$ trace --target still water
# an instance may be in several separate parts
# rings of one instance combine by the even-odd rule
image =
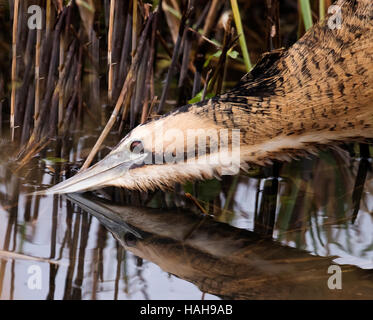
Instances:
[[[164,193],[158,191],[148,194],[108,188],[101,192],[60,196],[29,196],[31,192],[48,187],[75,173],[95,141],[98,132],[91,133],[77,132],[76,137],[66,145],[52,142],[46,152],[41,153],[20,169],[15,161],[17,148],[4,138],[0,143],[0,299],[203,299],[328,298],[373,298],[373,204],[370,159],[360,159],[358,153],[337,150],[321,151],[319,156],[280,165],[275,169],[254,169],[237,177],[177,187],[174,192]],[[337,264],[342,272],[342,289],[330,289],[327,282],[335,269],[328,268]],[[111,149],[106,147],[101,150],[101,157]],[[116,137],[111,137],[106,143],[111,146]],[[356,209],[356,198],[361,199],[360,206]],[[193,201],[183,195],[191,192]],[[202,213],[196,202],[207,212]]]

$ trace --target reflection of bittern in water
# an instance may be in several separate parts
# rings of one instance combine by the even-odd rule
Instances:
[[[239,299],[250,298],[260,299],[267,298],[302,298],[306,299],[317,298],[373,298],[373,274],[367,270],[361,270],[353,266],[341,266],[343,290],[329,290],[328,279],[331,275],[327,273],[333,259],[314,256],[293,248],[287,247],[268,239],[264,239],[254,233],[217,222],[205,216],[199,216],[188,211],[170,210],[158,210],[140,207],[117,206],[102,200],[74,194],[67,197],[86,211],[94,215],[100,222],[106,226],[125,248],[136,255],[159,265],[163,270],[195,284],[203,291],[223,297]]]
[[[212,129],[220,133],[219,129],[239,129],[241,142],[239,164],[242,168],[247,163],[266,164],[275,159],[283,161],[315,151],[318,146],[340,142],[357,141],[373,138],[373,2],[369,0],[340,0],[335,4],[341,7],[342,21],[341,28],[332,29],[328,27],[327,18],[307,32],[302,38],[287,51],[277,51],[266,55],[249,74],[245,76],[235,88],[224,94],[203,102],[183,107],[159,119],[139,126],[129,133],[107,157],[93,167],[46,191],[46,193],[64,193],[88,190],[111,185],[144,190],[171,186],[175,183],[195,179],[211,178],[222,173],[226,169],[221,161],[213,164],[204,162],[188,163],[184,158],[173,163],[159,164],[144,162],[144,159],[165,158],[168,152],[173,154],[176,148],[185,148],[185,138],[189,129]],[[169,141],[166,137],[158,138],[159,128],[181,130],[184,134]],[[220,155],[219,159],[225,158],[220,149],[208,148],[206,152],[210,155]],[[209,143],[217,143],[220,137],[215,141]]]

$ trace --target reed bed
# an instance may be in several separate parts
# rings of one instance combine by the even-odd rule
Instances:
[[[99,136],[83,165],[83,169],[92,164],[109,134],[115,135],[117,141],[135,126],[179,106],[219,94],[236,83],[255,64],[262,53],[291,45],[314,23],[323,18],[331,0],[310,1],[306,0],[255,0],[249,1],[225,0],[156,0],[152,1],[132,0],[125,1],[111,0],[74,0],[70,1],[54,0],[0,0],[0,26],[5,32],[0,35],[0,132],[10,131],[12,140],[18,145],[15,157],[16,170],[22,169],[36,156],[47,149],[52,142],[56,152],[56,158],[65,159],[73,137],[93,128],[98,128]],[[256,210],[256,229],[263,234],[272,234],[276,212],[285,217],[308,204],[290,203],[277,207],[281,189],[279,178],[288,169],[277,163],[271,168],[257,170],[253,175],[258,180],[258,190]],[[207,197],[204,206],[206,211],[215,215],[227,216],[234,205],[233,196],[239,183],[239,177],[232,181],[227,178],[229,188],[217,187],[226,194],[226,201],[222,208],[217,197]],[[369,166],[367,162],[370,155],[367,145],[356,146],[356,156],[362,155],[353,198],[355,216],[358,211],[363,188]],[[31,15],[27,9],[32,5],[40,6],[42,15],[42,30],[30,29],[27,25]],[[189,191],[197,199],[199,188],[197,183]],[[300,191],[285,188],[291,195]]]
[[[20,143],[19,161],[26,163],[44,146],[57,138],[68,138],[76,128],[83,128],[92,118],[105,127],[101,141],[112,129],[120,135],[129,129],[179,105],[185,104],[193,98],[201,99],[205,87],[205,97],[219,93],[252,68],[252,61],[256,61],[261,53],[281,46],[279,25],[279,0],[249,2],[202,0],[175,1],[169,0],[150,1],[82,0],[69,1],[55,0],[2,1],[0,19],[12,36],[1,43],[11,40],[6,54],[11,61],[11,69],[3,67],[0,73],[2,83],[1,116],[4,121],[8,117],[13,140]],[[38,30],[27,27],[31,15],[27,9],[32,5],[37,5],[41,9],[42,29]],[[255,28],[244,23],[253,16],[258,16],[258,12],[268,21],[276,24],[261,23]],[[257,40],[263,36],[267,39],[273,32],[276,42],[270,45]],[[286,6],[296,10],[296,2],[288,0]],[[210,78],[206,85],[206,77],[209,72]],[[230,70],[228,78],[226,70]]]

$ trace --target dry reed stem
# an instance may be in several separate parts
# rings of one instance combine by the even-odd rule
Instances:
[[[22,159],[17,165],[15,172],[17,172],[23,168],[31,159],[34,155],[42,150],[48,145],[51,140],[46,137],[45,137],[40,140],[41,141],[34,143],[30,148],[29,146],[29,151]]]
[[[203,91],[201,100],[203,100],[201,101],[205,100],[207,92],[209,80],[210,80],[210,76],[212,71],[212,69],[210,69],[207,74],[206,76],[206,80]]]
[[[163,1],[161,5],[162,5],[162,9],[164,14],[166,18],[166,21],[170,31],[173,43],[176,44],[176,43],[178,36],[178,31],[180,27],[180,23],[177,17],[172,13],[169,11],[172,10],[180,15],[180,9],[172,4],[172,5],[169,4],[165,1]]]
[[[109,68],[108,81],[108,100],[110,104],[112,100],[113,90],[113,76],[114,76],[112,59],[113,39],[114,22],[115,14],[115,0],[111,0],[110,3],[110,14],[109,21],[108,42],[108,64]]]
[[[62,78],[61,80],[62,74],[62,72],[64,64],[65,42],[65,36],[61,35],[60,39],[60,43],[59,62],[59,81],[63,80]],[[64,107],[64,92],[63,88],[60,88],[59,92],[58,111],[58,128],[59,128],[63,121]]]
[[[11,80],[12,84],[11,93],[11,109],[10,116],[11,138],[14,142],[15,119],[15,113],[16,91],[16,87],[17,85],[16,80],[17,73],[16,75],[17,67],[17,42],[18,22],[19,8],[20,2],[19,0],[15,0],[14,5],[13,27],[12,44],[12,59]]]
[[[31,256],[14,252],[4,251],[5,250],[0,250],[0,257],[5,259],[9,259],[16,260],[16,259],[21,260],[25,260],[29,261],[46,263],[56,265],[67,266],[67,263],[56,261],[49,259],[42,258],[36,257]]]
[[[180,26],[177,39],[172,56],[171,63],[169,67],[162,93],[158,107],[157,111],[159,114],[162,110],[166,100],[168,91],[173,74],[175,66],[176,66],[181,44],[183,37],[185,28],[186,29],[188,29],[187,22],[192,10],[189,5],[189,0],[188,2],[188,6],[186,10],[183,14],[180,24]]]
[[[213,0],[212,2],[206,18],[206,22],[203,29],[202,35],[208,37],[210,31],[212,27],[215,22],[216,15],[219,8],[219,5],[221,5],[220,0]]]
[[[47,36],[48,36],[52,28],[52,24],[51,17],[52,11],[51,0],[47,0],[46,3],[46,28]]]
[[[37,36],[35,52],[35,96],[34,117],[34,128],[38,127],[39,125],[40,100],[40,58],[41,38],[41,30],[37,30]]]
[[[195,197],[193,197],[193,195],[189,193],[185,193],[185,196],[193,202],[199,209],[202,213],[206,215],[207,213],[206,209],[204,208],[203,207]]]
[[[127,91],[126,97],[123,104],[124,107],[123,108],[121,121],[118,131],[120,134],[124,128],[126,119],[128,114],[129,109],[130,110],[132,94],[133,92],[132,87],[131,89],[128,93]]]
[[[83,170],[89,167],[93,160],[100,147],[113,126],[120,111],[127,93],[131,88],[134,82],[134,76],[137,70],[142,56],[146,38],[150,25],[153,19],[153,14],[148,19],[145,27],[139,41],[138,49],[135,54],[133,60],[131,67],[128,73],[115,107],[110,117],[110,118],[101,134],[82,167],[81,170]]]
[[[137,0],[133,0],[133,6],[132,25],[132,58],[133,60],[136,51],[137,41]]]
[[[153,65],[155,56],[156,56],[155,47],[156,29],[157,30],[160,12],[158,9],[154,17],[153,24],[152,33],[151,37],[150,50],[147,68],[148,71],[145,84],[146,86],[145,98],[144,100],[141,118],[141,124],[145,123],[148,118],[149,114],[149,100],[153,100],[154,96],[154,93],[152,89],[152,86],[154,78],[154,69]]]

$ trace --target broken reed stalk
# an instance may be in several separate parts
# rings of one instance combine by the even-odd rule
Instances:
[[[113,75],[114,77],[113,68],[112,58],[113,40],[114,21],[115,13],[115,0],[111,0],[110,3],[110,14],[109,21],[108,42],[108,64],[109,68],[108,81],[108,99],[109,103],[111,103],[113,96]],[[135,0],[136,3],[137,0]]]
[[[20,0],[15,0],[14,5],[13,27],[12,42],[12,58],[11,81],[12,85],[11,92],[11,107],[10,118],[11,136],[11,140],[14,141],[15,119],[15,112],[16,94],[17,78],[16,80],[17,72],[16,74],[17,66],[17,42],[18,22],[19,10]]]
[[[152,22],[154,14],[151,14],[146,22],[146,24],[139,41],[136,53],[133,58],[133,61],[124,83],[115,107],[111,115],[109,120],[93,148],[88,156],[81,169],[83,170],[89,167],[98,151],[103,142],[113,126],[122,107],[126,95],[131,89],[134,83],[134,76],[137,71],[144,49],[149,28]]]
[[[248,51],[246,42],[240,14],[237,2],[237,0],[231,0],[231,5],[233,13],[235,23],[238,35],[239,35],[239,41],[244,61],[247,73],[248,72],[252,69],[252,66]]]
[[[35,53],[35,96],[34,117],[34,128],[38,127],[39,123],[40,102],[40,58],[41,38],[41,30],[37,30],[37,35]]]

